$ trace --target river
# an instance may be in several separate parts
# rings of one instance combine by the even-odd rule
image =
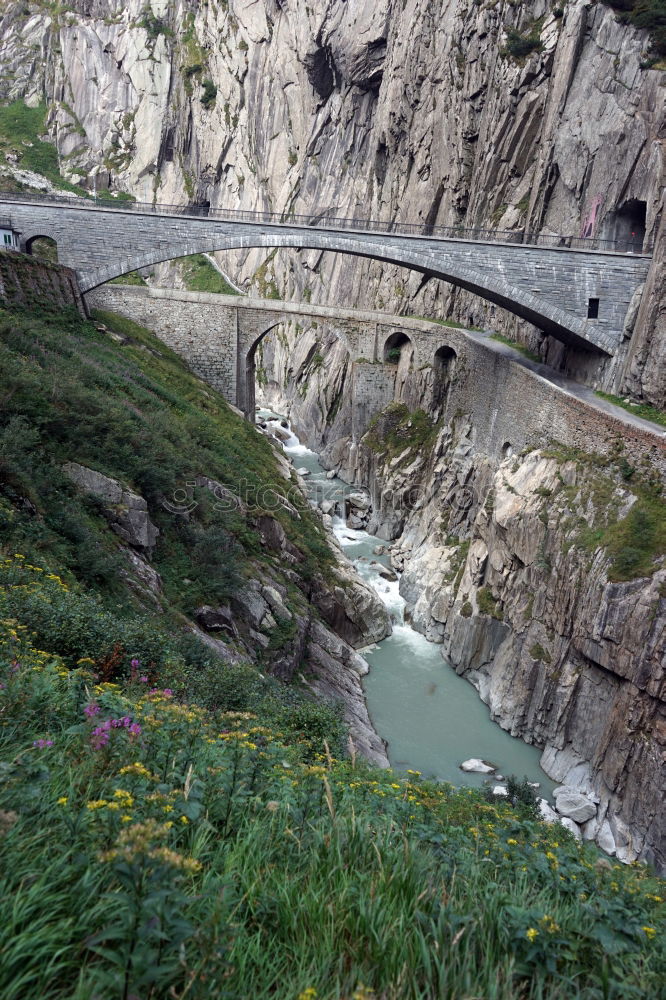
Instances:
[[[390,764],[397,771],[417,770],[424,775],[460,785],[480,786],[489,780],[486,775],[460,770],[460,764],[470,758],[480,758],[495,764],[500,774],[507,776],[512,774],[539,784],[538,795],[549,799],[555,784],[539,766],[540,751],[509,734],[491,720],[489,710],[470,683],[458,675],[442,656],[440,646],[429,641],[403,620],[405,603],[399,592],[399,582],[389,582],[380,575],[381,567],[391,565],[388,555],[374,555],[372,549],[388,543],[366,532],[348,528],[341,517],[334,516],[333,529],[345,554],[353,563],[359,574],[374,587],[390,612],[394,622],[393,634],[380,642],[360,651],[371,666],[364,685],[369,714],[377,732],[387,742]],[[318,504],[327,499],[339,502],[346,494],[357,490],[336,477],[329,479],[316,454],[301,444],[289,429],[289,438],[283,444],[286,455],[297,469],[307,469],[305,480],[311,501]],[[262,408],[256,415],[261,420],[274,418],[278,415]]]

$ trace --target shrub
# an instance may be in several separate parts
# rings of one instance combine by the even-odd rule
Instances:
[[[517,59],[522,59],[526,57],[533,51],[542,51],[543,45],[537,33],[524,36],[514,29],[508,29],[507,34],[507,43],[503,54],[508,54]]]
[[[204,79],[202,82],[202,88],[203,92],[201,96],[201,103],[206,109],[210,108],[215,104],[217,93],[217,88],[211,79]]]

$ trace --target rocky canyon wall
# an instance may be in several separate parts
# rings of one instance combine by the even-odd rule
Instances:
[[[301,436],[347,481],[367,488],[372,505],[368,529],[388,541],[413,626],[442,646],[443,656],[476,686],[496,722],[543,749],[543,768],[554,778],[592,797],[597,810],[584,826],[584,834],[624,860],[646,857],[662,867],[666,862],[666,831],[662,806],[665,787],[666,711],[666,570],[663,533],[665,510],[660,491],[666,474],[666,445],[660,435],[621,427],[615,419],[578,400],[572,400],[527,370],[475,343],[465,352],[466,334],[443,328],[438,341],[453,346],[448,365],[420,365],[407,344],[393,368],[394,398],[360,440],[353,435],[354,364],[329,331],[284,329],[263,341],[263,399],[288,413]],[[317,368],[315,350],[328,358],[323,370]]]
[[[290,0],[212,0],[204,5],[188,0],[76,0],[65,7],[23,0],[5,4],[0,19],[0,98],[45,101],[64,173],[91,188],[129,193],[140,200],[316,213],[578,235],[589,232],[611,239],[635,231],[657,247],[655,265],[637,314],[628,325],[625,350],[615,363],[599,366],[468,293],[395,267],[313,252],[237,253],[223,262],[237,280],[265,294],[431,315],[451,315],[475,325],[493,325],[523,340],[550,362],[601,385],[665,405],[663,338],[663,241],[658,238],[663,214],[664,72],[643,67],[648,34],[621,24],[610,7],[579,0],[555,8],[545,1],[469,3],[465,0],[381,0],[373,5],[356,0],[317,0],[305,7]],[[515,55],[517,38],[529,40],[526,55]]]

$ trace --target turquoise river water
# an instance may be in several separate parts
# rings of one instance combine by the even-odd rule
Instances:
[[[388,582],[380,576],[381,564],[389,565],[388,556],[373,555],[373,549],[384,542],[368,533],[348,528],[341,517],[334,516],[334,531],[346,556],[352,561],[359,574],[375,588],[393,618],[393,633],[381,642],[360,651],[370,664],[370,673],[363,679],[369,713],[376,730],[387,743],[390,762],[396,771],[417,770],[427,777],[433,777],[459,785],[481,785],[489,779],[484,775],[461,771],[460,764],[468,758],[480,758],[493,763],[503,776],[513,774],[539,783],[538,795],[548,799],[555,784],[539,767],[540,751],[509,734],[491,720],[489,710],[470,683],[460,677],[442,657],[440,646],[430,642],[404,622],[404,602],[399,593],[399,583]],[[289,438],[283,445],[286,455],[297,469],[308,470],[306,482],[311,501],[317,504],[327,499],[339,502],[352,488],[337,478],[328,479],[315,453],[305,448],[290,431]],[[258,419],[276,417],[270,411],[260,410]]]

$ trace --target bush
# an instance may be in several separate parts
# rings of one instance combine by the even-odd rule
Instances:
[[[526,36],[522,36],[519,32],[514,29],[508,29],[507,34],[507,43],[503,54],[508,54],[517,59],[522,59],[526,57],[533,51],[542,51],[543,45],[537,33]]]
[[[208,109],[215,104],[217,93],[217,88],[211,79],[204,79],[202,82],[202,86],[203,92],[201,98],[201,102],[204,107]]]
[[[666,0],[603,0],[608,5],[621,12],[620,19],[625,23],[630,23],[635,27],[649,31],[651,42],[650,46],[652,53],[659,57],[666,56]],[[655,61],[646,60],[651,66]],[[651,68],[647,64],[644,68]]]

